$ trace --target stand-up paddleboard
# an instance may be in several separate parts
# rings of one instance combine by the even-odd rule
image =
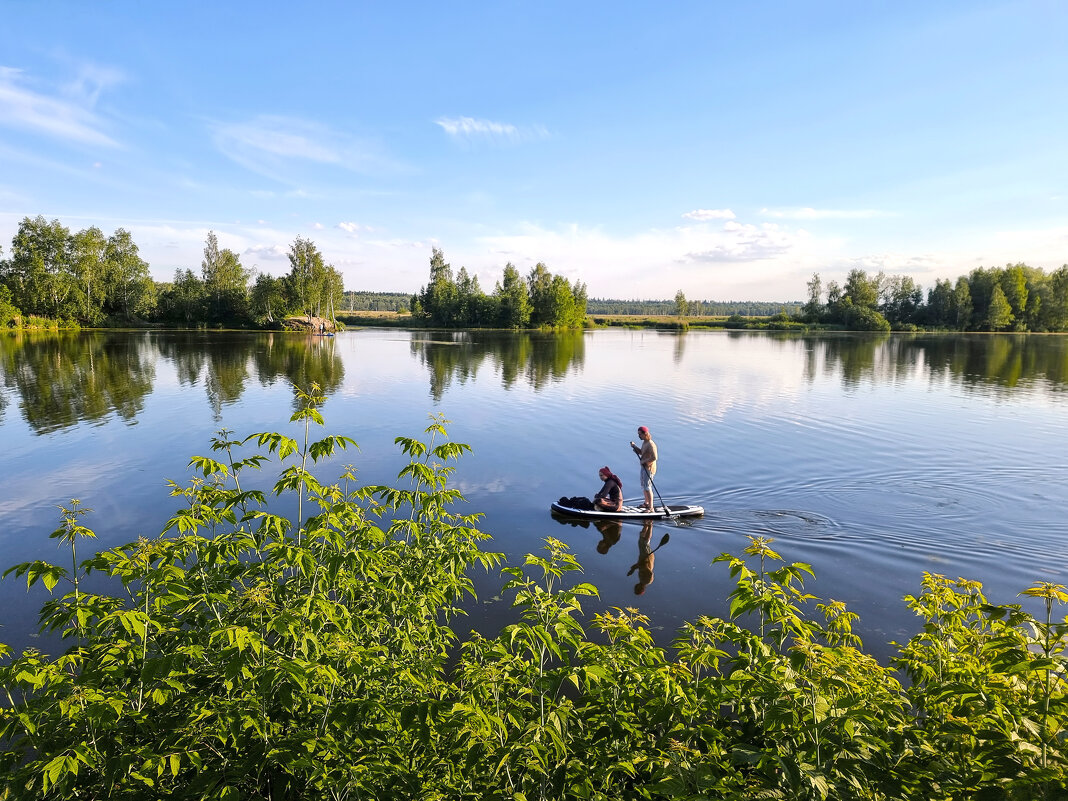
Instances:
[[[555,513],[572,517],[591,519],[660,519],[674,517],[687,517],[700,516],[704,514],[704,510],[702,506],[682,505],[671,505],[655,507],[653,511],[647,511],[639,507],[629,506],[624,506],[618,511],[576,509],[555,501],[551,506],[551,510]]]

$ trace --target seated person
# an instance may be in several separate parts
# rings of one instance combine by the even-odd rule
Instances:
[[[622,508],[623,502],[621,480],[606,466],[599,469],[599,476],[604,482],[602,488],[594,497],[594,508],[599,510],[618,511]]]

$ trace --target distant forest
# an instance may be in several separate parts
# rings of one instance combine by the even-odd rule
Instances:
[[[795,315],[800,313],[802,306],[800,301],[786,302],[685,300],[685,316],[723,316],[762,317],[771,316],[785,310],[788,315]],[[679,300],[621,300],[592,298],[587,301],[587,314],[620,315],[646,315],[650,316],[677,315],[679,311]]]
[[[353,311],[381,311],[406,312],[410,310],[413,293],[385,292],[378,292],[347,290],[344,293],[343,309]]]

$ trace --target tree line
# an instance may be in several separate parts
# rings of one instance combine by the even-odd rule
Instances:
[[[579,280],[573,284],[564,277],[552,274],[544,264],[539,262],[524,278],[511,262],[505,265],[502,277],[496,284],[493,293],[488,295],[482,291],[477,276],[471,276],[462,265],[455,277],[441,250],[434,247],[431,258],[429,283],[411,300],[412,316],[442,327],[483,327],[516,328],[538,327],[575,328],[584,325],[587,312],[586,285]]]
[[[72,233],[61,221],[24,217],[12,242],[9,258],[0,258],[0,325],[19,317],[38,317],[90,326],[145,324],[270,326],[291,313],[330,317],[343,304],[343,280],[339,271],[326,263],[314,242],[298,236],[288,250],[289,273],[279,278],[244,267],[237,253],[220,246],[215,232],[208,232],[199,271],[178,267],[171,282],[157,282],[149,275],[149,269],[130,233],[121,227],[108,237],[96,226]]]
[[[974,331],[1054,332],[1068,330],[1068,264],[1049,273],[1019,262],[1001,268],[977,268],[953,281],[939,278],[925,296],[921,287],[911,277],[902,275],[886,276],[881,272],[872,276],[860,269],[851,269],[843,285],[831,280],[824,289],[819,273],[815,273],[807,285],[808,299],[802,308],[800,320],[839,325],[856,330],[912,330],[923,328]]]
[[[355,290],[345,290],[344,295],[344,309],[351,311],[378,311],[407,312],[411,310],[412,293],[359,291]]]
[[[592,315],[636,315],[659,316],[672,315],[702,317],[723,317],[734,315],[745,317],[758,317],[774,315],[784,309],[791,315],[799,312],[802,304],[798,301],[791,302],[737,301],[687,300],[680,290],[673,300],[656,300],[591,298],[587,305],[587,312]]]

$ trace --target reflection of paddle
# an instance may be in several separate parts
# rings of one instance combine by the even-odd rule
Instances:
[[[658,545],[649,552],[648,556],[650,556],[670,541],[670,533],[665,533]],[[629,576],[639,567],[639,563],[635,563],[630,569],[627,574]]]

